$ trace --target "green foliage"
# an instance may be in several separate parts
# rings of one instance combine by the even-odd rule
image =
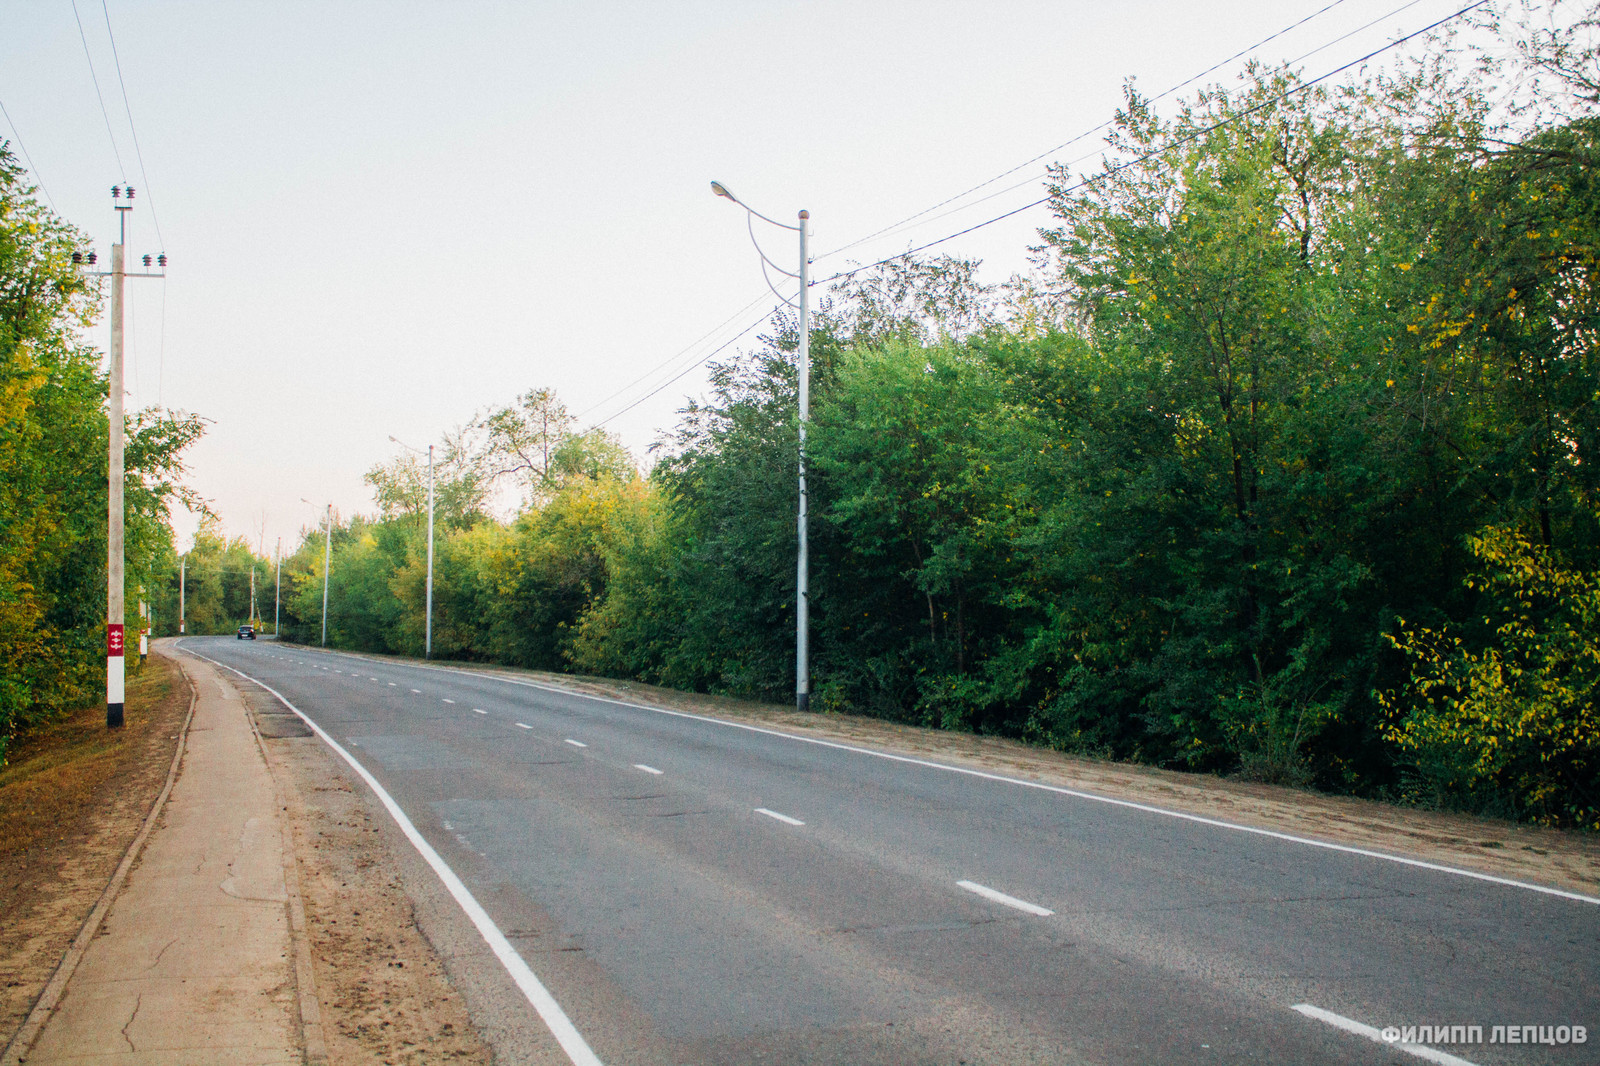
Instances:
[[[1510,63],[1545,76],[1516,126],[1491,123],[1488,84],[1436,52],[1405,76],[1334,90],[1304,90],[1291,72],[1254,68],[1237,88],[1205,90],[1167,119],[1129,88],[1104,170],[1087,182],[1059,170],[1033,276],[988,288],[970,260],[908,258],[849,275],[812,320],[812,424],[808,430],[814,704],[1259,780],[1492,809],[1561,824],[1595,826],[1597,617],[1600,369],[1595,364],[1600,151],[1588,46],[1532,30],[1513,42]],[[476,505],[451,509],[436,552],[435,653],[634,677],[669,685],[786,701],[794,690],[798,323],[781,313],[759,345],[712,368],[709,394],[688,406],[647,481],[613,438],[575,428],[555,394],[540,388],[480,417],[452,441],[447,467]],[[372,473],[382,516],[334,530],[333,641],[413,654],[420,647],[425,547],[418,467],[408,459]],[[322,539],[311,531],[292,563],[294,631],[314,638],[320,619]],[[483,516],[483,487],[507,475],[520,479],[524,508],[509,524]]]
[[[275,571],[271,560],[258,558],[244,538],[226,539],[217,517],[206,514],[184,559],[181,575],[179,559],[168,549],[160,561],[158,580],[146,588],[155,618],[154,634],[171,635],[179,633],[180,609],[185,633],[196,635],[231,633],[240,625],[248,622],[258,624],[272,616]],[[251,576],[254,572],[256,601],[251,605]]]
[[[1415,760],[1412,787],[1421,799],[1530,818],[1541,823],[1600,830],[1600,572],[1575,570],[1569,560],[1511,527],[1493,527],[1470,539],[1480,567],[1465,583],[1480,593],[1485,611],[1480,628],[1406,626],[1391,641],[1412,662],[1412,675],[1404,693],[1387,693],[1385,704],[1406,713],[1390,730],[1391,738]]]
[[[96,693],[103,678],[106,533],[107,382],[95,352],[77,341],[76,331],[94,325],[100,302],[70,262],[73,251],[86,249],[84,238],[40,204],[6,146],[0,143],[0,764],[10,739]],[[138,588],[153,587],[172,548],[168,509],[174,499],[192,500],[181,484],[183,451],[202,433],[202,423],[194,417],[147,409],[130,417],[126,428],[126,550],[129,634],[138,633]]]

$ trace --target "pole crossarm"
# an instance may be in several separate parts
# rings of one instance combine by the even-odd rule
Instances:
[[[117,729],[124,725],[125,681],[125,463],[126,431],[124,401],[124,281],[128,278],[165,278],[166,254],[158,256],[161,272],[129,272],[124,268],[128,218],[136,190],[128,186],[125,203],[121,185],[111,189],[120,232],[113,246],[110,271],[84,270],[95,265],[96,253],[72,253],[73,265],[83,277],[109,277],[112,281],[110,300],[111,337],[108,364],[108,452],[106,648],[106,728]],[[142,263],[147,267],[153,265],[153,256],[145,255]],[[182,627],[182,611],[180,607],[180,631]]]

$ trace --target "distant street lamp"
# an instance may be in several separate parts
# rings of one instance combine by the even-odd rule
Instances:
[[[427,448],[428,464],[428,507],[427,552],[426,601],[425,616],[425,659],[431,659],[431,620],[433,597],[434,543],[434,447],[431,443]],[[389,440],[418,454],[422,452],[390,434]]]
[[[327,506],[325,533],[325,555],[321,642],[322,647],[326,647],[327,640],[329,570],[331,566],[331,501]],[[301,501],[315,507],[309,500],[301,497]]]
[[[281,537],[279,537],[275,552],[275,580],[274,639],[278,637],[280,633],[281,579]]]
[[[809,277],[807,222],[810,214],[805,209],[798,212],[799,225],[787,225],[761,214],[742,202],[721,183],[713,181],[711,187],[714,193],[744,208],[747,213],[747,228],[761,258],[763,274],[775,294],[786,303],[797,308],[799,317],[798,364],[798,531],[796,618],[796,707],[801,712],[808,710],[810,690],[809,665],[809,593],[807,529],[808,501],[806,478],[806,429],[809,418]],[[767,258],[754,236],[751,215],[770,224],[799,234],[799,273],[789,272]],[[798,306],[778,293],[767,274],[768,266],[799,282]]]

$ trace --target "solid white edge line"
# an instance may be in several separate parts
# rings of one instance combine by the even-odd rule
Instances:
[[[644,764],[633,764],[635,769],[636,768],[653,775],[662,775],[663,771]]]
[[[1393,1042],[1384,1039],[1380,1030],[1310,1004],[1296,1004],[1292,1009],[1306,1016],[1323,1022],[1341,1030],[1369,1039],[1387,1048],[1406,1053],[1443,1066],[1476,1066],[1472,1062],[1425,1045]]]
[[[759,813],[784,823],[793,826],[804,826],[805,822],[780,813],[764,808],[756,808],[754,812]]]
[[[556,1001],[459,878],[418,831],[405,813],[370,772],[356,760],[321,727],[273,688],[243,672],[186,648],[182,650],[239,675],[264,689],[300,718],[368,784],[407,838],[440,879],[550,1030],[574,1066],[604,1066]]]
[[[522,680],[491,672],[409,663],[414,668],[437,670],[470,677],[486,678],[517,686],[732,728],[887,760],[1009,784],[1253,835],[1412,867],[1600,906],[1600,897],[1588,895],[1358,847],[1317,840],[1067,788],[825,740],[717,718],[584,693],[551,684]],[[334,652],[358,658],[354,653]]]
[[[588,744],[572,739],[568,738],[563,741],[570,745],[580,748],[586,748]]]
[[[980,884],[966,880],[957,881],[958,886],[994,902],[1040,917],[1053,916],[1054,911],[1011,896]]]
[[[583,693],[550,685],[518,680],[498,675],[433,667],[469,676],[492,677],[505,683],[601,702],[773,736],[823,747],[1019,786],[1195,823],[1332,851],[1375,859],[1587,903],[1600,905],[1598,897],[1348,845],[1343,845],[1225,821],[1077,790],[906,756],[699,715]]]

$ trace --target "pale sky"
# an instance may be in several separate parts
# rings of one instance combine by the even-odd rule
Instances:
[[[1225,2],[706,0],[674,2],[243,3],[89,0],[72,0],[0,0],[0,136],[19,140],[59,214],[90,235],[105,258],[116,232],[109,187],[121,181],[139,188],[128,251],[171,256],[167,281],[129,281],[129,409],[160,403],[210,418],[209,434],[191,453],[191,484],[214,505],[229,532],[291,543],[320,517],[301,497],[350,513],[373,510],[362,472],[397,453],[390,434],[419,446],[530,387],[551,386],[586,425],[604,421],[640,457],[706,380],[698,369],[619,416],[618,412],[760,315],[768,294],[739,209],[708,190],[717,178],[760,212],[787,221],[810,209],[815,277],[896,253],[1040,198],[1041,160],[905,227],[830,257],[826,253],[954,196],[1094,128],[1112,116],[1127,76],[1154,95],[1305,19],[1253,54],[1268,63],[1296,58],[1382,18],[1300,64],[1313,78],[1459,9],[1465,0],[1240,0]],[[982,258],[988,282],[1022,271],[1048,211],[1039,207],[940,246],[938,252]],[[794,236],[757,227],[777,262],[795,260]],[[1095,136],[1046,158],[1067,163],[1099,147]],[[1232,83],[1243,58],[1205,79]],[[110,330],[103,322],[91,339],[104,350]],[[180,550],[194,525],[179,514]]]

